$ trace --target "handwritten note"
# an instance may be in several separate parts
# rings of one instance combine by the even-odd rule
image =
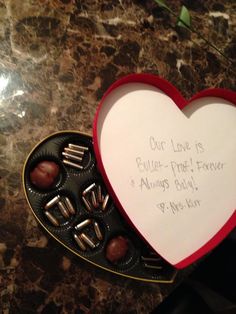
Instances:
[[[231,103],[216,97],[206,97],[194,101],[181,112],[172,99],[164,93],[153,86],[140,83],[130,83],[113,90],[106,98],[101,109],[97,123],[97,135],[101,157],[105,172],[114,193],[126,215],[143,236],[158,253],[175,265],[195,252],[214,236],[233,215],[236,205],[236,165],[235,161],[236,151],[236,108]]]
[[[204,157],[207,153],[207,145],[200,141],[190,142],[185,140],[177,141],[173,139],[165,140],[158,139],[153,136],[150,136],[147,141],[147,149],[151,151],[149,153],[156,152],[156,159],[145,159],[140,155],[135,158],[135,162],[138,172],[140,175],[136,182],[132,178],[131,183],[133,188],[138,188],[142,192],[156,189],[159,192],[166,193],[167,191],[174,195],[178,192],[186,191],[185,196],[193,194],[191,196],[177,199],[164,202],[160,201],[160,193],[157,194],[159,201],[156,206],[163,214],[170,212],[176,214],[184,210],[200,207],[202,202],[198,195],[199,187],[197,179],[200,173],[207,173],[214,177],[214,172],[219,172],[224,170],[226,166],[226,162],[215,160],[206,161]],[[166,157],[165,152],[169,152],[174,153],[169,161]],[[175,155],[181,154],[182,161],[174,160]],[[192,153],[195,157],[188,157]],[[153,180],[153,173],[157,174]]]

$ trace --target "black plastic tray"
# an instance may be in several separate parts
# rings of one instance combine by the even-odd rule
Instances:
[[[124,276],[145,281],[168,283],[173,282],[177,271],[157,255],[139,237],[125,221],[110,198],[105,211],[100,208],[92,208],[92,211],[88,211],[82,199],[82,194],[85,189],[93,183],[101,186],[103,196],[107,195],[107,191],[101,176],[96,166],[96,162],[93,147],[92,137],[83,133],[72,131],[64,131],[53,134],[42,140],[31,152],[26,160],[23,172],[23,183],[26,197],[32,211],[36,218],[49,234],[68,249],[77,255],[91,263],[108,271]],[[54,186],[47,190],[41,190],[35,187],[31,182],[30,177],[30,173],[36,164],[43,160],[48,160],[55,161],[60,167],[60,174]],[[73,235],[76,233],[75,226],[87,219],[98,222],[104,239],[98,241],[96,235],[90,225],[83,230],[97,246],[93,249],[87,246],[85,252],[80,248],[76,242]],[[58,194],[62,197],[68,197],[71,201],[76,212],[68,218],[64,218],[56,205],[49,210],[59,222],[61,226],[54,226],[45,215],[45,204]],[[106,257],[106,246],[109,240],[118,235],[122,235],[128,239],[129,248],[125,258],[116,264],[109,262]],[[63,158],[62,153],[64,149],[69,143],[88,147],[89,149],[85,154],[81,163],[84,169],[80,170],[66,165],[62,162]]]

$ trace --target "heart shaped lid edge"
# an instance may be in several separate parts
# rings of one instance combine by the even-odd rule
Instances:
[[[134,225],[124,209],[123,208],[112,187],[105,170],[100,153],[98,138],[98,132],[97,127],[99,118],[99,114],[104,101],[109,94],[115,89],[124,84],[133,83],[143,83],[154,86],[161,90],[167,95],[173,99],[176,104],[181,110],[192,101],[202,97],[209,97],[213,96],[225,99],[236,105],[236,93],[232,91],[224,89],[216,88],[206,89],[194,95],[188,102],[173,85],[164,79],[151,74],[141,73],[139,74],[131,74],[118,80],[110,86],[103,96],[98,106],[93,123],[93,142],[95,154],[97,162],[97,166],[103,178],[109,192],[115,204],[125,219],[146,243],[150,246],[148,242]],[[174,265],[173,266],[179,269],[185,268],[203,256],[210,251],[222,241],[236,226],[236,210],[229,219],[217,233],[206,243],[200,248],[192,254],[180,262]]]

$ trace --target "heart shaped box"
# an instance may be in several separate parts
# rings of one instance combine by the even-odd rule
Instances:
[[[236,214],[235,210],[236,200],[235,188],[236,184],[236,165],[234,161],[236,150],[236,93],[222,89],[210,89],[202,91],[187,101],[173,85],[158,77],[147,74],[132,74],[117,81],[109,88],[102,98],[95,117],[93,130],[94,148],[99,169],[116,205],[127,220],[153,249],[167,261],[177,268],[184,268],[195,261],[214,248],[236,226]]]

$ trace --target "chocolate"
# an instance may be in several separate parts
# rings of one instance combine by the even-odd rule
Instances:
[[[119,262],[120,261],[125,257],[127,253],[129,248],[128,245],[128,239],[122,236],[118,236],[113,238],[108,242],[106,249],[106,256],[107,260],[114,264]]]
[[[30,179],[32,183],[33,184],[38,188],[43,189],[47,189],[53,186],[59,174],[59,165],[52,161],[40,161],[36,166],[30,173]]]

